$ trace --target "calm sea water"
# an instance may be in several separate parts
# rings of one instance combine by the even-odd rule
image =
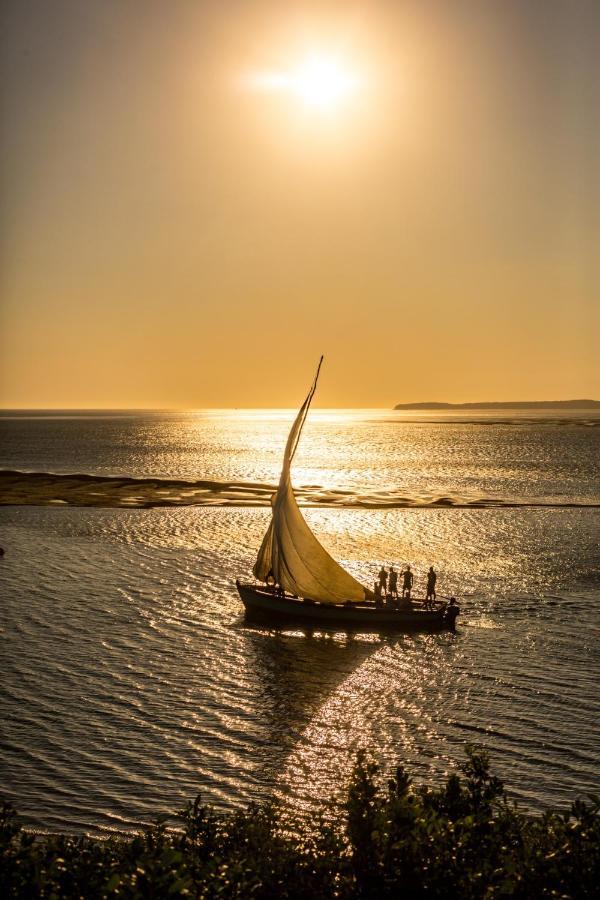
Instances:
[[[178,807],[197,794],[227,808],[272,795],[306,812],[345,787],[357,749],[365,747],[386,767],[403,761],[416,778],[438,778],[458,765],[467,741],[484,743],[513,797],[527,809],[561,804],[600,787],[599,697],[600,511],[600,421],[588,415],[414,416],[367,411],[316,411],[308,421],[294,469],[311,527],[334,556],[367,583],[383,563],[412,564],[420,585],[430,564],[438,570],[440,593],[458,593],[463,611],[457,634],[378,636],[263,631],[245,626],[233,579],[248,574],[270,514],[263,504],[278,476],[291,412],[213,412],[205,413],[0,418],[0,468],[28,472],[93,474],[107,479],[87,485],[89,506],[75,508],[57,496],[56,505],[0,507],[0,542],[7,552],[0,562],[0,794],[14,801],[32,826],[50,830],[126,831]],[[138,508],[135,484],[120,498],[120,508],[106,508],[114,476],[155,479],[152,508]],[[200,505],[169,506],[173,481],[184,479],[197,485],[185,501]],[[202,503],[198,484],[215,482]]]

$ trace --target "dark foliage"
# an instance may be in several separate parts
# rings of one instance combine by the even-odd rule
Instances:
[[[323,819],[305,829],[286,831],[274,805],[252,806],[240,813],[221,814],[197,800],[180,814],[180,828],[172,831],[161,821],[132,839],[97,840],[64,836],[38,838],[22,830],[11,806],[5,803],[0,814],[0,897],[5,898],[306,898],[463,898],[597,898],[600,879],[600,798],[592,796],[587,803],[576,801],[569,813],[532,817],[518,812],[507,800],[501,782],[490,774],[487,753],[471,748],[461,776],[451,775],[442,788],[414,787],[401,767],[385,787],[380,784],[378,767],[363,756],[358,758],[341,822],[333,826]]]

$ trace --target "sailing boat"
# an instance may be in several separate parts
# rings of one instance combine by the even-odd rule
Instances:
[[[317,625],[337,626],[347,630],[394,628],[401,630],[411,628],[439,629],[446,626],[444,602],[432,610],[410,603],[397,610],[376,605],[372,593],[336,562],[319,542],[300,512],[291,481],[291,466],[317,385],[323,357],[321,357],[314,380],[290,430],[285,449],[282,470],[278,488],[271,500],[272,518],[262,541],[253,570],[256,583],[243,583],[237,578],[236,585],[248,618],[274,624]]]

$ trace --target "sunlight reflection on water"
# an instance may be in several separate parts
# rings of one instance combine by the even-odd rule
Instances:
[[[344,790],[357,749],[366,747],[388,767],[401,760],[417,778],[436,777],[455,767],[465,741],[482,741],[491,748],[495,766],[517,798],[531,807],[571,800],[574,793],[597,789],[598,566],[597,537],[600,514],[595,510],[307,510],[307,519],[330,551],[366,581],[382,563],[411,561],[421,586],[427,566],[437,563],[441,593],[459,591],[465,619],[457,635],[369,636],[265,632],[244,626],[232,578],[248,572],[269,514],[265,509],[56,510],[31,507],[0,510],[3,543],[9,550],[0,568],[3,595],[0,711],[5,723],[0,791],[13,798],[36,825],[48,828],[126,829],[180,806],[200,789],[205,799],[232,806],[275,793],[297,810],[314,810],[320,799]]]
[[[460,595],[463,612],[457,634],[391,636],[262,631],[245,626],[233,579],[248,574],[270,515],[268,508],[210,507],[99,509],[58,506],[0,508],[1,543],[8,551],[0,563],[0,712],[4,726],[0,757],[0,788],[38,827],[106,832],[131,829],[185,803],[200,790],[205,799],[230,807],[276,794],[293,810],[313,811],[321,800],[344,791],[357,750],[365,747],[388,768],[402,761],[416,778],[437,778],[457,765],[466,741],[484,742],[515,797],[534,810],[598,788],[598,714],[600,565],[598,508],[385,509],[395,499],[493,497],[523,502],[592,503],[598,499],[599,430],[576,419],[479,417],[481,421],[375,411],[316,411],[309,420],[294,470],[295,485],[312,485],[312,502],[367,498],[375,509],[307,508],[304,516],[329,552],[367,585],[381,566],[412,564],[420,594],[429,565],[437,567],[440,595]],[[294,411],[264,411],[0,420],[4,438],[0,466],[22,470],[235,481],[234,503],[257,497],[264,504],[279,476],[282,449]],[[127,502],[143,499],[140,485],[125,485]],[[157,496],[174,496],[168,482],[156,482]],[[115,489],[87,483],[89,492]]]
[[[294,483],[298,488],[313,485],[325,501],[333,495],[366,496],[376,504],[394,498],[468,498],[493,497],[510,501],[600,502],[598,450],[600,429],[582,426],[585,420],[573,413],[560,418],[512,416],[500,421],[488,414],[465,422],[462,416],[435,416],[382,411],[316,410],[308,418],[294,466]],[[145,414],[129,417],[0,418],[0,468],[28,471],[203,480],[274,486],[279,478],[283,448],[294,410],[226,411],[209,410],[196,413]]]

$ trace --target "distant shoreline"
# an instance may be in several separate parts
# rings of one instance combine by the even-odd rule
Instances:
[[[530,401],[496,402],[480,402],[458,403],[429,402],[407,403],[396,404],[393,408],[397,410],[454,410],[477,409],[600,409],[600,400],[581,399],[579,400]]]
[[[8,407],[0,408],[0,419],[21,418],[65,418],[88,417],[111,418],[129,418],[139,416],[172,416],[194,414],[217,415],[221,413],[264,413],[295,412],[295,407],[244,407],[161,408],[157,407],[137,408],[105,408],[101,407],[81,408],[12,408]],[[565,410],[600,411],[600,400],[582,399],[576,400],[470,402],[464,403],[428,402],[400,403],[394,406],[391,410],[416,411],[507,410]],[[389,411],[391,407],[357,407],[349,406],[328,407],[314,406],[313,412],[353,412],[366,410],[384,413]]]

